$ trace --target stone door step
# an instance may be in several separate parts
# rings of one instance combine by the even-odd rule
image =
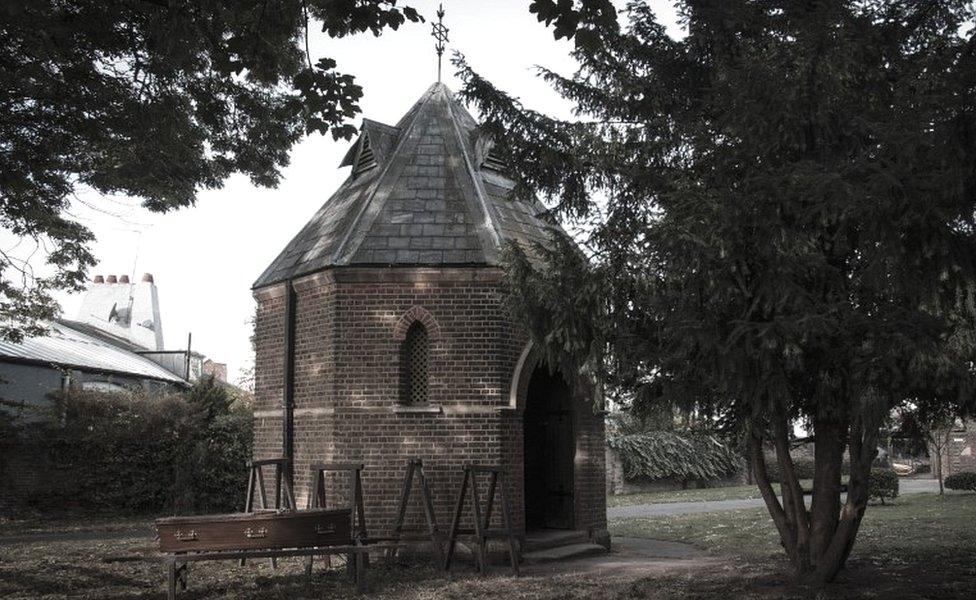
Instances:
[[[595,543],[577,543],[523,553],[523,562],[526,564],[536,564],[573,559],[602,554],[604,554],[608,551],[602,546]]]
[[[588,537],[585,531],[571,530],[562,530],[550,529],[548,530],[537,530],[527,532],[523,549],[526,552],[531,552],[575,544],[584,543],[588,541]]]

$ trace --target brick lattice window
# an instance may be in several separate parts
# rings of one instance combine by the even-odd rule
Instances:
[[[411,405],[423,405],[428,403],[429,393],[429,371],[430,351],[427,330],[421,322],[414,322],[409,328],[401,347],[401,403]]]

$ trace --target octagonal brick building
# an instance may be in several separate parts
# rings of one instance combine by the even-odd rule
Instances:
[[[528,338],[506,310],[501,255],[505,243],[547,242],[550,225],[541,218],[543,206],[516,200],[504,164],[491,153],[491,142],[446,86],[439,83],[432,85],[395,126],[364,119],[360,135],[340,165],[351,167],[350,175],[256,281],[255,458],[292,457],[297,505],[306,505],[312,461],[364,463],[363,482],[369,532],[384,533],[394,520],[408,457],[423,458],[440,529],[447,529],[465,463],[501,465],[508,479],[514,524],[519,535],[538,529],[570,529],[606,545],[604,414],[594,408],[593,389],[542,365]],[[410,519],[419,519],[419,508],[413,506]]]

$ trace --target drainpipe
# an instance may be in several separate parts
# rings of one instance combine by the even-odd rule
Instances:
[[[284,475],[293,490],[294,434],[294,350],[295,314],[295,294],[291,280],[285,282],[285,322],[283,368],[283,388],[282,407],[283,411],[282,428],[282,457],[288,460]]]

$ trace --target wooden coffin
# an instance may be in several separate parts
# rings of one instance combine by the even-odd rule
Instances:
[[[160,552],[169,552],[270,549],[319,547],[351,544],[351,510],[347,509],[293,511],[277,513],[250,513],[162,518],[155,520],[159,541]]]

